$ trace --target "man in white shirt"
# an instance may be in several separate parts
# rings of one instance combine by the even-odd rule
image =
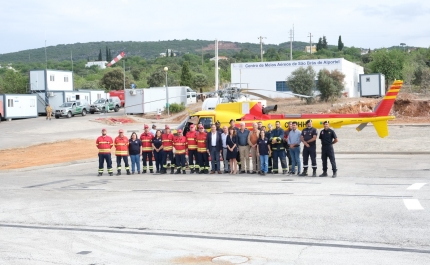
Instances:
[[[220,133],[216,131],[216,125],[212,123],[211,128],[211,132],[208,133],[206,142],[207,146],[207,151],[211,159],[211,163],[212,169],[210,173],[211,174],[215,174],[216,171],[218,174],[222,174],[221,170],[220,169],[220,156],[222,153],[223,148],[222,145],[222,138]]]

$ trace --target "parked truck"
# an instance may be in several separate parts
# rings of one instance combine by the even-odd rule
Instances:
[[[61,117],[65,117],[70,118],[76,115],[80,115],[85,116],[90,108],[90,105],[85,101],[68,101],[70,102],[65,102],[57,108],[55,110],[55,118],[58,119]]]
[[[93,114],[96,112],[108,112],[112,110],[116,112],[118,112],[121,106],[121,102],[119,98],[117,97],[111,97],[107,99],[102,99],[102,98],[95,101],[90,107],[90,113]]]

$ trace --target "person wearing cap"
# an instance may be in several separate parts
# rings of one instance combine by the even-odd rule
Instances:
[[[142,173],[146,173],[149,167],[150,173],[153,173],[153,154],[152,141],[154,136],[149,132],[149,127],[146,123],[144,126],[144,132],[140,135],[140,139],[142,142],[142,160],[143,164]],[[148,168],[147,165],[147,159],[149,162],[149,166]]]
[[[329,121],[324,121],[323,126],[324,124],[324,128],[320,133],[319,138],[321,141],[322,147],[321,152],[321,156],[323,167],[323,173],[318,177],[327,177],[327,158],[329,158],[332,166],[333,173],[332,177],[335,178],[337,177],[337,169],[336,165],[334,152],[333,145],[337,143],[338,139],[336,133],[329,126]]]
[[[215,174],[216,171],[218,174],[222,174],[221,170],[220,169],[220,157],[222,153],[222,141],[221,134],[217,131],[216,126],[217,125],[213,124],[211,126],[211,132],[208,133],[206,142],[207,152],[211,159],[211,173],[209,174]]]
[[[175,163],[173,157],[173,141],[174,137],[170,130],[170,127],[167,125],[165,125],[165,129],[163,134],[162,135],[163,153],[163,157],[162,162],[163,168],[161,172],[162,174],[166,174],[167,173],[167,169],[170,168],[171,170],[170,174],[174,174]],[[167,163],[168,160],[170,160],[170,164]]]
[[[207,146],[206,142],[207,134],[202,124],[199,124],[198,127],[199,130],[196,137],[197,145],[197,157],[199,165],[199,174],[208,174],[209,167],[209,163],[207,150]]]
[[[276,128],[271,131],[271,134],[269,140],[271,142],[272,146],[271,148],[272,152],[273,164],[272,173],[275,174],[280,173],[282,169],[282,174],[286,174],[287,172],[286,156],[285,149],[282,142],[284,135],[284,131],[280,126],[280,121],[276,121]],[[278,163],[280,159],[281,163],[281,169],[278,168]]]
[[[301,134],[300,130],[297,129],[297,122],[295,121],[293,122],[292,123],[292,129],[289,134],[288,137],[288,144],[289,144],[292,163],[291,164],[291,169],[290,174],[293,175],[295,174],[295,168],[297,165],[297,174],[300,174],[301,169],[300,158],[300,152]]]
[[[106,161],[107,165],[107,171],[110,176],[113,176],[112,164],[111,155],[111,149],[113,145],[113,141],[111,137],[107,135],[107,131],[106,129],[102,129],[102,136],[99,136],[96,141],[96,145],[99,151],[98,155],[99,159],[99,163],[98,176],[102,176],[104,169],[104,161]]]
[[[127,173],[127,175],[131,175],[131,174],[128,161],[128,157],[129,153],[128,152],[129,141],[125,136],[124,138],[124,133],[123,129],[119,129],[119,135],[115,138],[114,143],[115,147],[115,151],[117,166],[117,176],[121,175],[121,160],[123,160],[125,165],[125,169]]]
[[[216,126],[216,131],[220,133],[221,135],[223,133],[223,129],[222,129],[219,121],[217,120],[215,124]]]
[[[157,125],[153,124],[151,129],[150,132],[154,137],[155,137],[157,129],[156,130],[156,126]]]
[[[185,163],[186,157],[185,159],[187,146],[187,141],[186,137],[181,133],[183,133],[182,129],[178,129],[177,132],[177,136],[174,137],[173,141],[173,145],[175,149],[175,157],[177,170],[175,174],[181,174],[181,169],[183,174],[186,174],[186,168]]]
[[[186,135],[188,150],[188,163],[190,170],[190,174],[193,174],[194,172],[198,173],[199,171],[199,166],[197,162],[197,142],[196,138],[197,136],[197,132],[194,124],[190,124],[190,131],[187,132]]]
[[[318,134],[316,129],[312,126],[312,121],[307,119],[306,124],[307,127],[302,130],[301,137],[301,141],[304,145],[302,153],[303,163],[303,172],[299,175],[302,176],[307,176],[308,166],[308,162],[310,156],[311,159],[313,172],[312,177],[316,177],[317,164],[316,161],[316,139]]]
[[[133,175],[135,173],[135,169],[137,169],[137,174],[141,174],[140,169],[141,169],[140,164],[140,156],[142,152],[142,143],[135,132],[133,132],[129,140],[129,154],[131,161],[132,173]]]

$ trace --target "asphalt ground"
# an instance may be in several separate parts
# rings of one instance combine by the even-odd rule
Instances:
[[[281,175],[181,175],[160,175],[152,174],[97,177],[97,163],[93,160],[4,172],[0,172],[0,264],[240,264],[307,264],[430,264],[430,242],[429,235],[430,209],[429,180],[430,168],[428,155],[354,155],[342,154],[337,157],[339,178],[318,178]]]
[[[430,264],[429,224],[430,218],[429,180],[430,175],[429,148],[425,140],[428,129],[425,125],[390,126],[390,137],[379,139],[371,126],[358,134],[352,126],[336,130],[340,141],[335,146],[339,178],[318,178],[281,175],[169,175],[147,174],[97,177],[97,160],[71,161],[67,163],[5,171],[0,170],[0,264]],[[95,116],[46,121],[44,117],[0,123],[0,149],[5,149],[74,138],[95,139],[103,126],[113,133],[119,128],[142,131],[142,124],[109,126],[91,121]],[[321,174],[321,162],[318,157],[318,173]]]

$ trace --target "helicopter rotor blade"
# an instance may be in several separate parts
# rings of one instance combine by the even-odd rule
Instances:
[[[264,91],[280,93],[284,94],[286,93],[294,96],[306,98],[313,98],[316,96],[310,96],[306,95],[298,94],[291,92],[287,91],[283,92],[270,90],[262,89],[242,89],[242,91],[250,91],[248,90],[257,91]]]
[[[241,93],[243,94],[247,94],[262,98],[263,99],[275,102],[276,102],[278,101],[274,99],[260,94],[255,92],[247,91]]]

